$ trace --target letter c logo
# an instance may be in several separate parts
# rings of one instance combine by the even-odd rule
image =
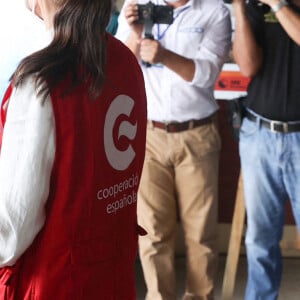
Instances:
[[[111,166],[115,169],[121,171],[126,170],[133,160],[136,154],[131,145],[130,144],[126,150],[122,151],[116,148],[113,137],[113,131],[116,121],[119,116],[124,114],[129,117],[132,111],[134,105],[134,101],[129,97],[125,95],[118,95],[112,102],[107,112],[105,120],[104,131],[104,142],[105,152],[108,160]],[[127,137],[129,140],[133,140],[135,138],[137,130],[137,124],[132,124],[127,121],[123,121],[120,125],[118,133],[118,138],[123,135]]]

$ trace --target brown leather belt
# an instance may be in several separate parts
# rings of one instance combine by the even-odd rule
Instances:
[[[213,117],[209,115],[209,117],[198,120],[193,120],[182,122],[178,122],[164,123],[156,121],[149,121],[155,129],[156,128],[162,129],[169,133],[173,133],[180,132],[190,129],[191,129],[204,125],[211,123],[213,121]]]

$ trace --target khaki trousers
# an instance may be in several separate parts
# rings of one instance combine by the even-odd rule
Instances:
[[[146,155],[138,197],[138,217],[139,223],[149,234],[139,237],[139,247],[144,276],[147,287],[147,300],[177,300],[174,261],[175,232],[178,215],[183,228],[187,258],[186,272],[187,270],[186,291],[182,299],[213,299],[214,281],[217,269],[217,200],[218,172],[220,145],[220,137],[215,123],[205,125],[178,133],[168,133],[161,129],[153,128],[149,122],[147,132],[147,140]]]

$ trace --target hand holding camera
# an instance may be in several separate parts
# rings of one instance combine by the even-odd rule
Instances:
[[[162,55],[163,49],[158,41],[155,41],[152,31],[154,24],[173,24],[173,7],[166,5],[156,5],[150,1],[146,4],[130,4],[126,7],[125,12],[125,16],[134,33],[139,37],[141,37],[144,28],[144,38],[141,43],[140,55],[143,61],[143,64],[150,68],[151,63],[157,63]]]
[[[162,48],[159,42],[155,40],[153,40],[146,38],[148,39],[143,39],[141,42],[140,54],[141,58],[143,61],[148,63],[151,65],[159,62],[159,57],[160,57],[162,52]]]
[[[138,5],[138,20],[135,22],[139,23],[144,24],[145,34],[145,38],[141,43],[141,48],[140,55],[146,66],[150,68],[151,64],[161,62],[162,55],[164,50],[158,41],[154,40],[154,35],[153,37],[152,31],[154,24],[173,24],[173,7],[165,5],[156,5],[149,1],[147,4],[142,5]]]
[[[144,25],[143,24],[138,22],[139,16],[138,9],[138,5],[134,3],[129,3],[125,8],[124,14],[126,19],[128,23],[131,28],[132,32],[139,38],[141,38],[144,27]]]

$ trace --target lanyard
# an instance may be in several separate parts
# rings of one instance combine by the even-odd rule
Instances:
[[[181,13],[190,8],[190,6],[186,6],[188,7],[185,7],[179,11],[178,12],[174,17],[173,19],[173,23],[168,25],[164,31],[162,32],[160,32],[160,24],[157,24],[157,40],[159,41],[163,38],[170,27],[175,21],[179,16]]]

